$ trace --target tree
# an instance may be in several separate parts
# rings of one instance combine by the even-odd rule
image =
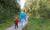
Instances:
[[[5,19],[6,19],[13,17],[16,13],[17,15],[19,11],[20,13],[20,6],[16,0],[0,0],[0,20]],[[15,1],[16,1],[16,2],[15,3]]]

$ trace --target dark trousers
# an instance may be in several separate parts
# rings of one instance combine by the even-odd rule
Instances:
[[[18,23],[15,23],[15,30],[17,25],[17,29],[18,27]]]

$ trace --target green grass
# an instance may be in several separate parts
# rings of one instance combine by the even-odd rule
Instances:
[[[4,30],[9,27],[12,27],[10,26],[14,25],[14,17],[12,18],[7,20],[3,23],[0,24],[0,30]],[[19,20],[19,16],[17,14],[17,16]]]
[[[50,30],[50,20],[49,20],[46,18],[40,19],[42,18],[38,18],[31,16],[29,17],[29,21],[25,28],[22,30]]]

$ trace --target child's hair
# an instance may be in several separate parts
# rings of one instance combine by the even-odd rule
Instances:
[[[14,18],[17,19],[17,17]]]

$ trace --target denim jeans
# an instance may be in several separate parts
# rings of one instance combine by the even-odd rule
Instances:
[[[25,20],[21,20],[22,27],[23,26],[25,25]]]
[[[15,23],[15,29],[17,25],[17,29],[18,27],[18,23]]]

